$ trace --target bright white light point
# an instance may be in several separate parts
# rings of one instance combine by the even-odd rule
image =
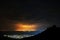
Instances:
[[[4,34],[4,37],[7,37],[16,39],[20,39],[32,36],[34,35],[7,35],[5,36]]]

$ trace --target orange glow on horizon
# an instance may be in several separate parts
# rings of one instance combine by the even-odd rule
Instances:
[[[32,24],[28,25],[30,24],[17,24],[16,27],[16,31],[36,31],[36,27],[38,26]]]

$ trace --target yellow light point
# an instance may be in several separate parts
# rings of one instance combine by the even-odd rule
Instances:
[[[24,24],[17,24],[16,29],[16,31],[36,31],[36,27],[38,26],[34,25]]]

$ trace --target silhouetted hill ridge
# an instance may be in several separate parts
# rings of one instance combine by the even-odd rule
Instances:
[[[59,37],[60,35],[60,27],[56,27],[54,24],[52,27],[47,28],[47,30],[46,30],[40,34],[36,35],[32,37],[26,38],[24,39],[30,39],[33,40],[31,39],[36,40],[55,40],[53,39],[57,40],[60,39]]]
[[[60,39],[59,36],[60,36],[60,27],[56,27],[54,24],[53,26],[46,29],[45,31],[37,35],[34,36],[33,37],[23,38],[23,39],[20,39],[20,40],[59,40]],[[4,40],[7,39],[7,40],[15,40],[15,39],[11,39],[11,38],[5,38],[3,36]],[[19,39],[18,40],[19,40]]]

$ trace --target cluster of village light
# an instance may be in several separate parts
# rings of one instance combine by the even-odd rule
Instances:
[[[34,35],[4,35],[4,37],[7,37],[16,39],[20,39],[32,36]]]

